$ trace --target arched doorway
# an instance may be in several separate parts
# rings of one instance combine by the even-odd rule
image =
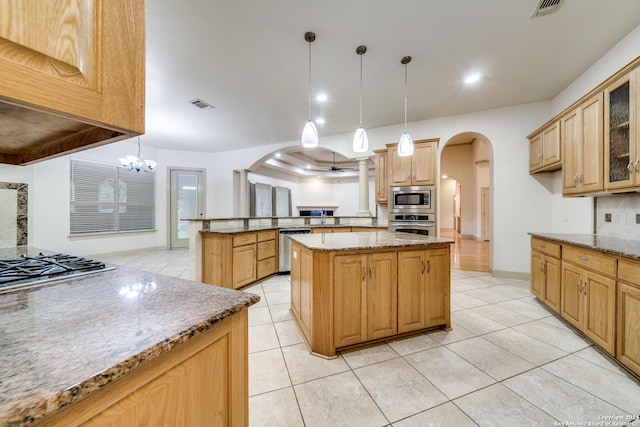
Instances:
[[[491,191],[493,179],[493,146],[484,135],[473,132],[466,132],[455,135],[444,143],[439,150],[440,182],[439,203],[439,236],[453,238],[456,243],[452,247],[452,267],[458,269],[491,272],[491,248],[493,244],[492,219],[492,196]]]

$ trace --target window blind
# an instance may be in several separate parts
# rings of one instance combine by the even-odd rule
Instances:
[[[70,235],[147,230],[155,229],[155,172],[141,173],[130,171],[115,165],[71,160],[70,193]]]

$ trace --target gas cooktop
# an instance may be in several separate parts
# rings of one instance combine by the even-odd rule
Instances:
[[[41,252],[36,256],[23,255],[14,259],[0,259],[0,291],[10,288],[22,286],[81,275],[114,269],[114,267],[98,261],[76,256],[64,254],[44,254]]]

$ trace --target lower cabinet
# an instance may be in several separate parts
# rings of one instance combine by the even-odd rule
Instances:
[[[617,359],[635,373],[640,376],[640,262],[620,259],[618,269],[618,277],[620,281],[618,283],[617,306]]]
[[[531,292],[556,312],[560,314],[561,292],[561,264],[560,257],[561,249],[560,245],[538,239],[532,238],[531,245]]]
[[[228,234],[224,233],[202,233],[202,282],[234,289],[242,288],[277,272],[277,234],[275,230],[264,230],[266,231]]]
[[[363,255],[346,255],[336,256],[333,261],[334,303],[334,342],[337,347],[342,347],[370,340],[387,337],[397,333],[397,260],[395,251]]]
[[[182,344],[81,400],[44,419],[37,425],[50,426],[173,426],[177,425],[202,426],[248,426],[248,320],[247,309],[224,320],[212,328]]]
[[[450,283],[450,262],[449,251],[445,249],[437,249],[433,250],[403,251],[398,252],[398,333],[404,333],[444,324],[448,328],[450,300],[449,289],[444,284]]]

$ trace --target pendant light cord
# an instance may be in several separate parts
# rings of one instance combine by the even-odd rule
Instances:
[[[309,67],[308,72],[308,118],[310,122],[311,120],[311,41],[309,41],[308,44],[309,48],[308,57],[309,57],[308,62]]]
[[[404,98],[404,130],[406,133],[407,127],[407,64],[403,64],[405,65],[405,77]]]
[[[360,54],[360,101],[359,99],[360,105],[360,128],[362,128],[362,98],[363,78],[362,65],[363,57],[362,59],[363,54]]]

